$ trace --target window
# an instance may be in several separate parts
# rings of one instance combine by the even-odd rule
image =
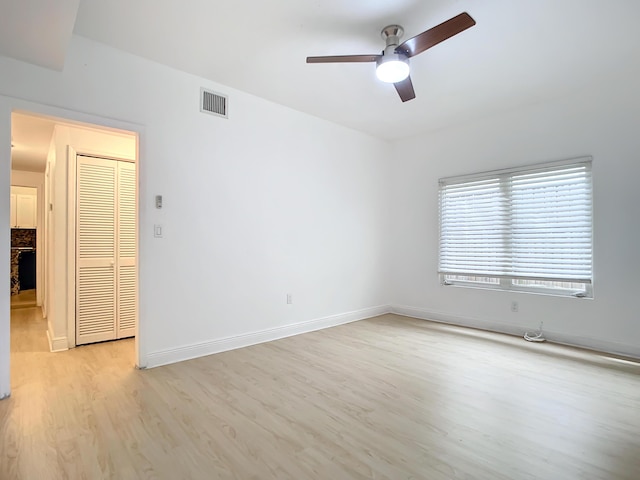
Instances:
[[[439,273],[443,285],[462,285],[486,288],[524,291],[592,298],[592,197],[591,158],[574,160],[467,176],[441,179],[439,183],[440,205],[440,238]]]

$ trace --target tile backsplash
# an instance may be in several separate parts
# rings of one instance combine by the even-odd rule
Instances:
[[[19,273],[19,262],[20,250],[11,250],[11,271],[10,273],[11,295],[16,295],[20,292]]]
[[[29,247],[36,248],[36,229],[21,229],[15,228],[11,230],[11,247]]]

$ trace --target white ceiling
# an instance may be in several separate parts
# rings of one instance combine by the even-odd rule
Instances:
[[[601,77],[640,65],[640,30],[636,24],[640,14],[640,2],[636,0],[351,0],[302,1],[298,0],[244,0],[226,1],[204,0],[82,0],[74,32],[118,48],[362,131],[389,139],[400,138],[562,95]],[[467,11],[478,24],[411,60],[412,76],[417,98],[403,105],[392,85],[382,84],[375,77],[374,64],[305,64],[307,55],[378,53],[385,45],[378,33],[386,24],[397,23],[405,27],[407,39],[463,11]]]
[[[26,171],[41,172],[45,171],[46,161],[54,129],[55,122],[50,119],[18,113],[13,113],[11,125],[11,138],[12,148],[11,153],[12,169]]]
[[[72,33],[80,0],[58,0],[54,2],[49,0],[0,0],[0,54],[56,70],[62,70],[66,52]]]
[[[570,91],[617,76],[640,73],[640,30],[636,24],[640,14],[639,0],[421,0],[269,0],[135,0],[81,0],[73,32],[117,48],[382,138],[398,139],[565,95]],[[398,23],[404,26],[407,39],[465,10],[476,20],[477,25],[411,60],[412,76],[417,98],[402,104],[392,86],[377,81],[373,64],[305,64],[306,55],[378,53],[384,45],[378,33],[387,24]],[[11,50],[6,43],[28,40],[46,52],[47,43],[64,44],[65,35],[51,28],[36,35],[31,24],[22,33],[13,25],[16,37],[10,40],[0,35],[0,52]],[[57,1],[60,26],[74,17],[73,0]],[[51,6],[50,0],[0,0],[10,4]],[[26,6],[15,21],[7,21],[4,9],[2,25],[29,20]],[[46,66],[46,60],[36,61],[13,51],[9,55]],[[51,63],[55,68],[57,53],[52,52]]]

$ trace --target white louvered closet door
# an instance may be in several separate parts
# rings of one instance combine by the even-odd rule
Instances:
[[[136,291],[135,260],[136,256],[135,221],[135,165],[125,162],[82,156],[77,156],[77,196],[76,263],[77,267],[76,282],[76,345],[127,337],[135,335]]]
[[[116,339],[116,279],[115,272],[116,250],[116,197],[117,165],[116,161],[77,156],[77,196],[76,263],[77,267],[76,286],[76,345],[108,340]]]
[[[118,253],[117,270],[117,325],[116,338],[122,338],[135,336],[137,291],[136,284],[136,177],[135,163],[118,162],[118,238],[117,249]]]

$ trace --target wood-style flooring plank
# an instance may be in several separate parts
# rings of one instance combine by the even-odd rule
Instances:
[[[133,368],[133,340],[96,344],[54,354],[47,352],[46,325],[35,309],[12,310],[12,396],[0,403],[0,479],[296,479],[442,479],[577,479],[636,480],[640,478],[640,364],[605,355],[550,344],[529,344],[517,338],[389,315],[141,372]]]

